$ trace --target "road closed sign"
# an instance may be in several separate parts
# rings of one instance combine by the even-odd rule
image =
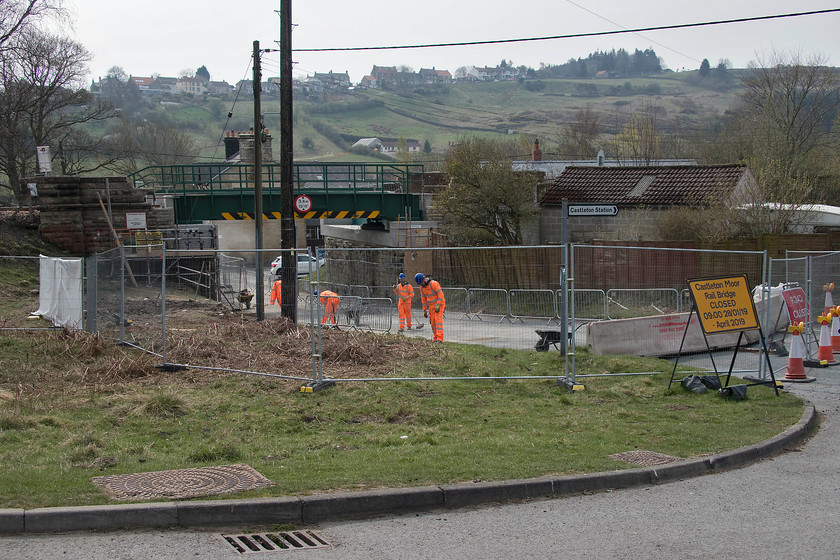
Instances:
[[[791,324],[797,324],[801,322],[806,324],[810,321],[809,316],[808,301],[803,289],[799,287],[782,290],[782,294],[788,313]]]
[[[739,276],[706,278],[689,280],[689,290],[698,313],[702,330],[708,335],[720,333],[752,330],[760,328],[757,315],[746,275]]]

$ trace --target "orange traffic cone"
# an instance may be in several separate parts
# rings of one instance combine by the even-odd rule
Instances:
[[[792,324],[788,327],[788,331],[792,334],[791,351],[790,349],[787,371],[784,380],[807,380],[803,363],[804,351],[804,345],[800,336],[804,330],[804,323],[801,322],[797,324]]]
[[[832,294],[834,287],[834,283],[826,283],[824,286],[825,295],[824,314],[828,314],[830,310],[834,307],[833,301]]]
[[[822,314],[816,320],[821,324],[819,344],[817,355],[818,360],[830,363],[834,362],[833,350],[831,344],[829,324],[830,326],[832,318],[832,313]]]
[[[830,329],[830,337],[832,348],[834,352],[840,352],[840,306],[836,306],[832,308],[832,321]]]

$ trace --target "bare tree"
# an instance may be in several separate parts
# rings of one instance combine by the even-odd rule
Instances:
[[[60,17],[65,14],[61,0],[0,0],[0,52],[5,51],[15,38],[39,21],[51,17]]]
[[[109,167],[122,174],[134,173],[147,165],[173,165],[193,162],[198,154],[195,142],[191,136],[182,130],[172,126],[147,122],[138,123],[126,117],[121,117],[109,136],[109,151],[117,158]]]
[[[590,104],[577,110],[572,121],[565,125],[561,138],[561,150],[564,154],[577,158],[593,158],[597,153],[600,146],[598,144],[602,129],[601,117],[597,110],[593,109]]]
[[[109,106],[94,99],[90,93],[82,87],[90,54],[78,43],[70,39],[52,35],[28,28],[7,45],[9,56],[4,56],[0,62],[0,114],[5,115],[0,121],[0,171],[6,176],[8,188],[21,200],[21,178],[35,172],[36,146],[48,145],[54,148],[53,154],[57,154],[58,143],[62,142],[65,153],[81,147],[74,144],[82,136],[70,134],[79,125],[108,118],[113,114]],[[102,162],[89,160],[86,165],[78,165],[77,172],[89,171],[100,167]]]
[[[831,127],[840,107],[840,72],[835,68],[825,66],[826,58],[814,56],[804,62],[799,52],[787,54],[773,52],[768,58],[749,63],[749,73],[743,80],[744,91],[740,97],[743,104],[740,114],[743,127],[752,140],[752,153],[755,157],[777,162],[796,171],[801,171],[810,152],[832,142],[835,132]]]
[[[630,119],[614,137],[615,152],[620,161],[631,162],[636,165],[651,165],[661,158],[661,148],[662,140],[658,131],[657,120],[658,107],[654,104],[650,103],[641,109],[632,114]]]

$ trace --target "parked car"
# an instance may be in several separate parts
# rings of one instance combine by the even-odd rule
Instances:
[[[319,268],[325,264],[325,258],[316,258],[304,253],[304,254],[296,254],[296,272],[297,276],[304,276],[314,272]],[[282,256],[277,256],[272,262],[270,268],[270,274],[275,275],[281,274],[282,266]]]

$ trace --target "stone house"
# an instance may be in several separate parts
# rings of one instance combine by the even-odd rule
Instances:
[[[692,206],[711,200],[735,200],[756,185],[756,180],[745,165],[714,165],[678,166],[589,167],[567,166],[538,199],[541,208],[540,225],[540,242],[545,243],[562,243],[563,199],[567,199],[569,205],[592,205],[615,206],[618,210],[615,215],[570,215],[567,221],[568,242],[588,242],[598,238],[610,238],[621,232],[633,231],[642,239],[656,238],[656,215],[674,206]]]

